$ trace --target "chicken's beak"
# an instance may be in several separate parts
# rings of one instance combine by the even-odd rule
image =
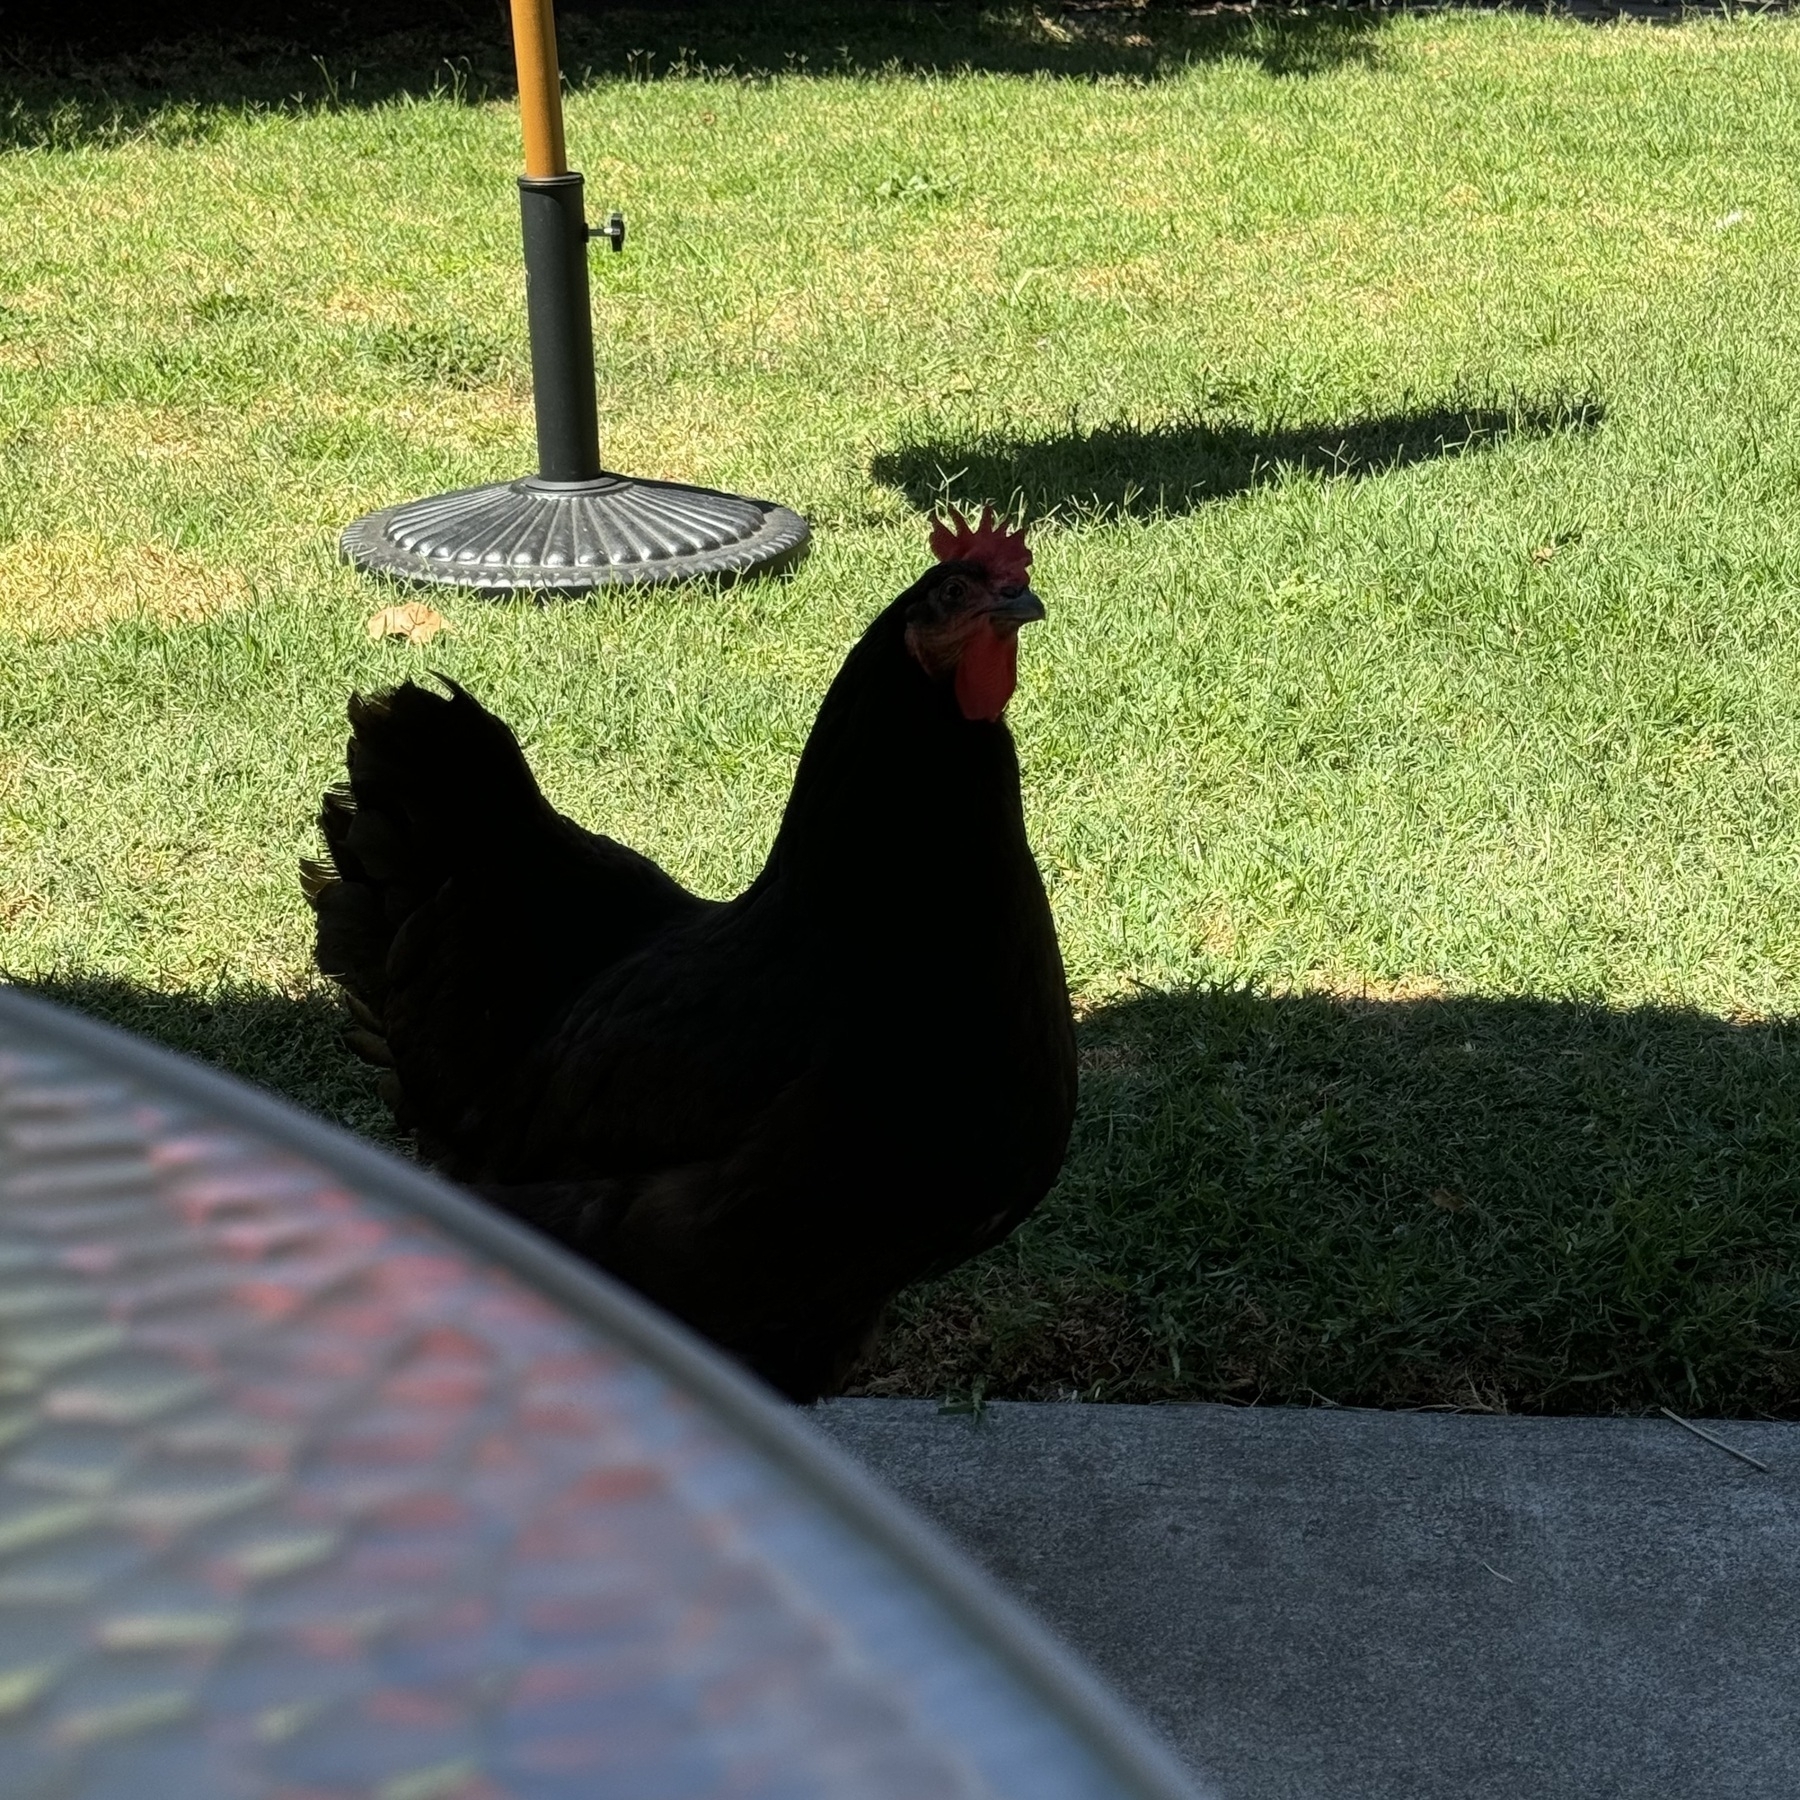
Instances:
[[[1013,594],[1000,596],[988,612],[987,617],[994,625],[1019,627],[1027,623],[1043,620],[1046,616],[1044,605],[1032,589],[1027,587]]]

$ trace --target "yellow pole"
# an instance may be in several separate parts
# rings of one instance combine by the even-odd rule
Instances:
[[[564,134],[552,0],[510,0],[527,173],[531,177],[559,176],[568,172]]]

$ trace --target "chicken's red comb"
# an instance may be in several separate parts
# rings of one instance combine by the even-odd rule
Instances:
[[[1000,590],[1024,585],[1033,554],[1025,542],[1024,528],[1014,529],[998,518],[990,506],[984,506],[978,521],[973,526],[956,508],[947,508],[948,518],[935,519],[928,543],[938,561],[973,561],[983,566],[991,583]]]

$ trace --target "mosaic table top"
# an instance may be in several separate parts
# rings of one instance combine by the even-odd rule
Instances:
[[[17,1800],[474,1800],[1096,1800],[1187,1793],[1179,1775],[1088,1680],[921,1525],[835,1459],[802,1422],[629,1295],[419,1171],[222,1077],[0,987],[0,1795]]]

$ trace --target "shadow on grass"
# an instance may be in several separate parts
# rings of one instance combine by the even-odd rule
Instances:
[[[1145,993],[1093,1011],[1082,1024],[1083,1098],[1065,1175],[1037,1217],[986,1258],[906,1296],[863,1378],[864,1392],[1040,1398],[1077,1392],[1115,1399],[1468,1406],[1558,1412],[1634,1411],[1665,1404],[1687,1413],[1800,1415],[1800,1021],[1734,1022],[1693,1011],[1529,999],[1376,1000],[1229,990]],[[167,994],[108,977],[69,975],[19,985],[213,1063],[355,1129],[393,1141],[369,1074],[340,1044],[340,1014],[324,993],[295,999],[243,984]]]
[[[1167,516],[1300,473],[1351,479],[1500,445],[1506,441],[1593,430],[1604,420],[1604,406],[1588,396],[1508,406],[1417,408],[1365,419],[1262,429],[1236,420],[1201,419],[1150,426],[1115,424],[1032,437],[997,435],[919,443],[876,455],[869,468],[874,481],[899,489],[922,511],[942,502],[1020,504],[1028,516]]]
[[[92,0],[73,6],[45,0],[0,0],[0,148],[64,148],[136,138],[180,142],[212,135],[221,114],[247,106],[289,111],[375,105],[406,95],[438,94],[477,103],[515,93],[506,7],[495,0],[277,0],[248,10],[235,0]],[[647,81],[704,73],[751,82],[794,74],[925,75],[966,69],[1070,79],[1161,79],[1193,63],[1243,58],[1278,76],[1304,76],[1374,59],[1386,13],[1378,7],[1233,5],[1116,10],[1088,5],[1046,6],[851,0],[774,0],[753,8],[722,0],[630,5],[565,0],[558,19],[562,67],[571,87],[616,77]]]
[[[1689,1413],[1800,1415],[1800,1021],[1734,1023],[1699,1012],[1528,999],[1366,1000],[1202,990],[1144,994],[1098,1010],[1083,1023],[1083,1101],[1064,1178],[1037,1217],[985,1259],[905,1297],[864,1378],[864,1392],[1033,1397],[1056,1395],[1592,1412],[1669,1407]]]
[[[249,984],[224,981],[203,990],[164,991],[110,976],[77,972],[29,979],[8,978],[18,990],[98,1018],[215,1066],[393,1148],[399,1147],[384,1107],[374,1096],[371,1072],[347,1050],[341,1039],[346,1017],[331,995],[322,991],[294,997]]]

